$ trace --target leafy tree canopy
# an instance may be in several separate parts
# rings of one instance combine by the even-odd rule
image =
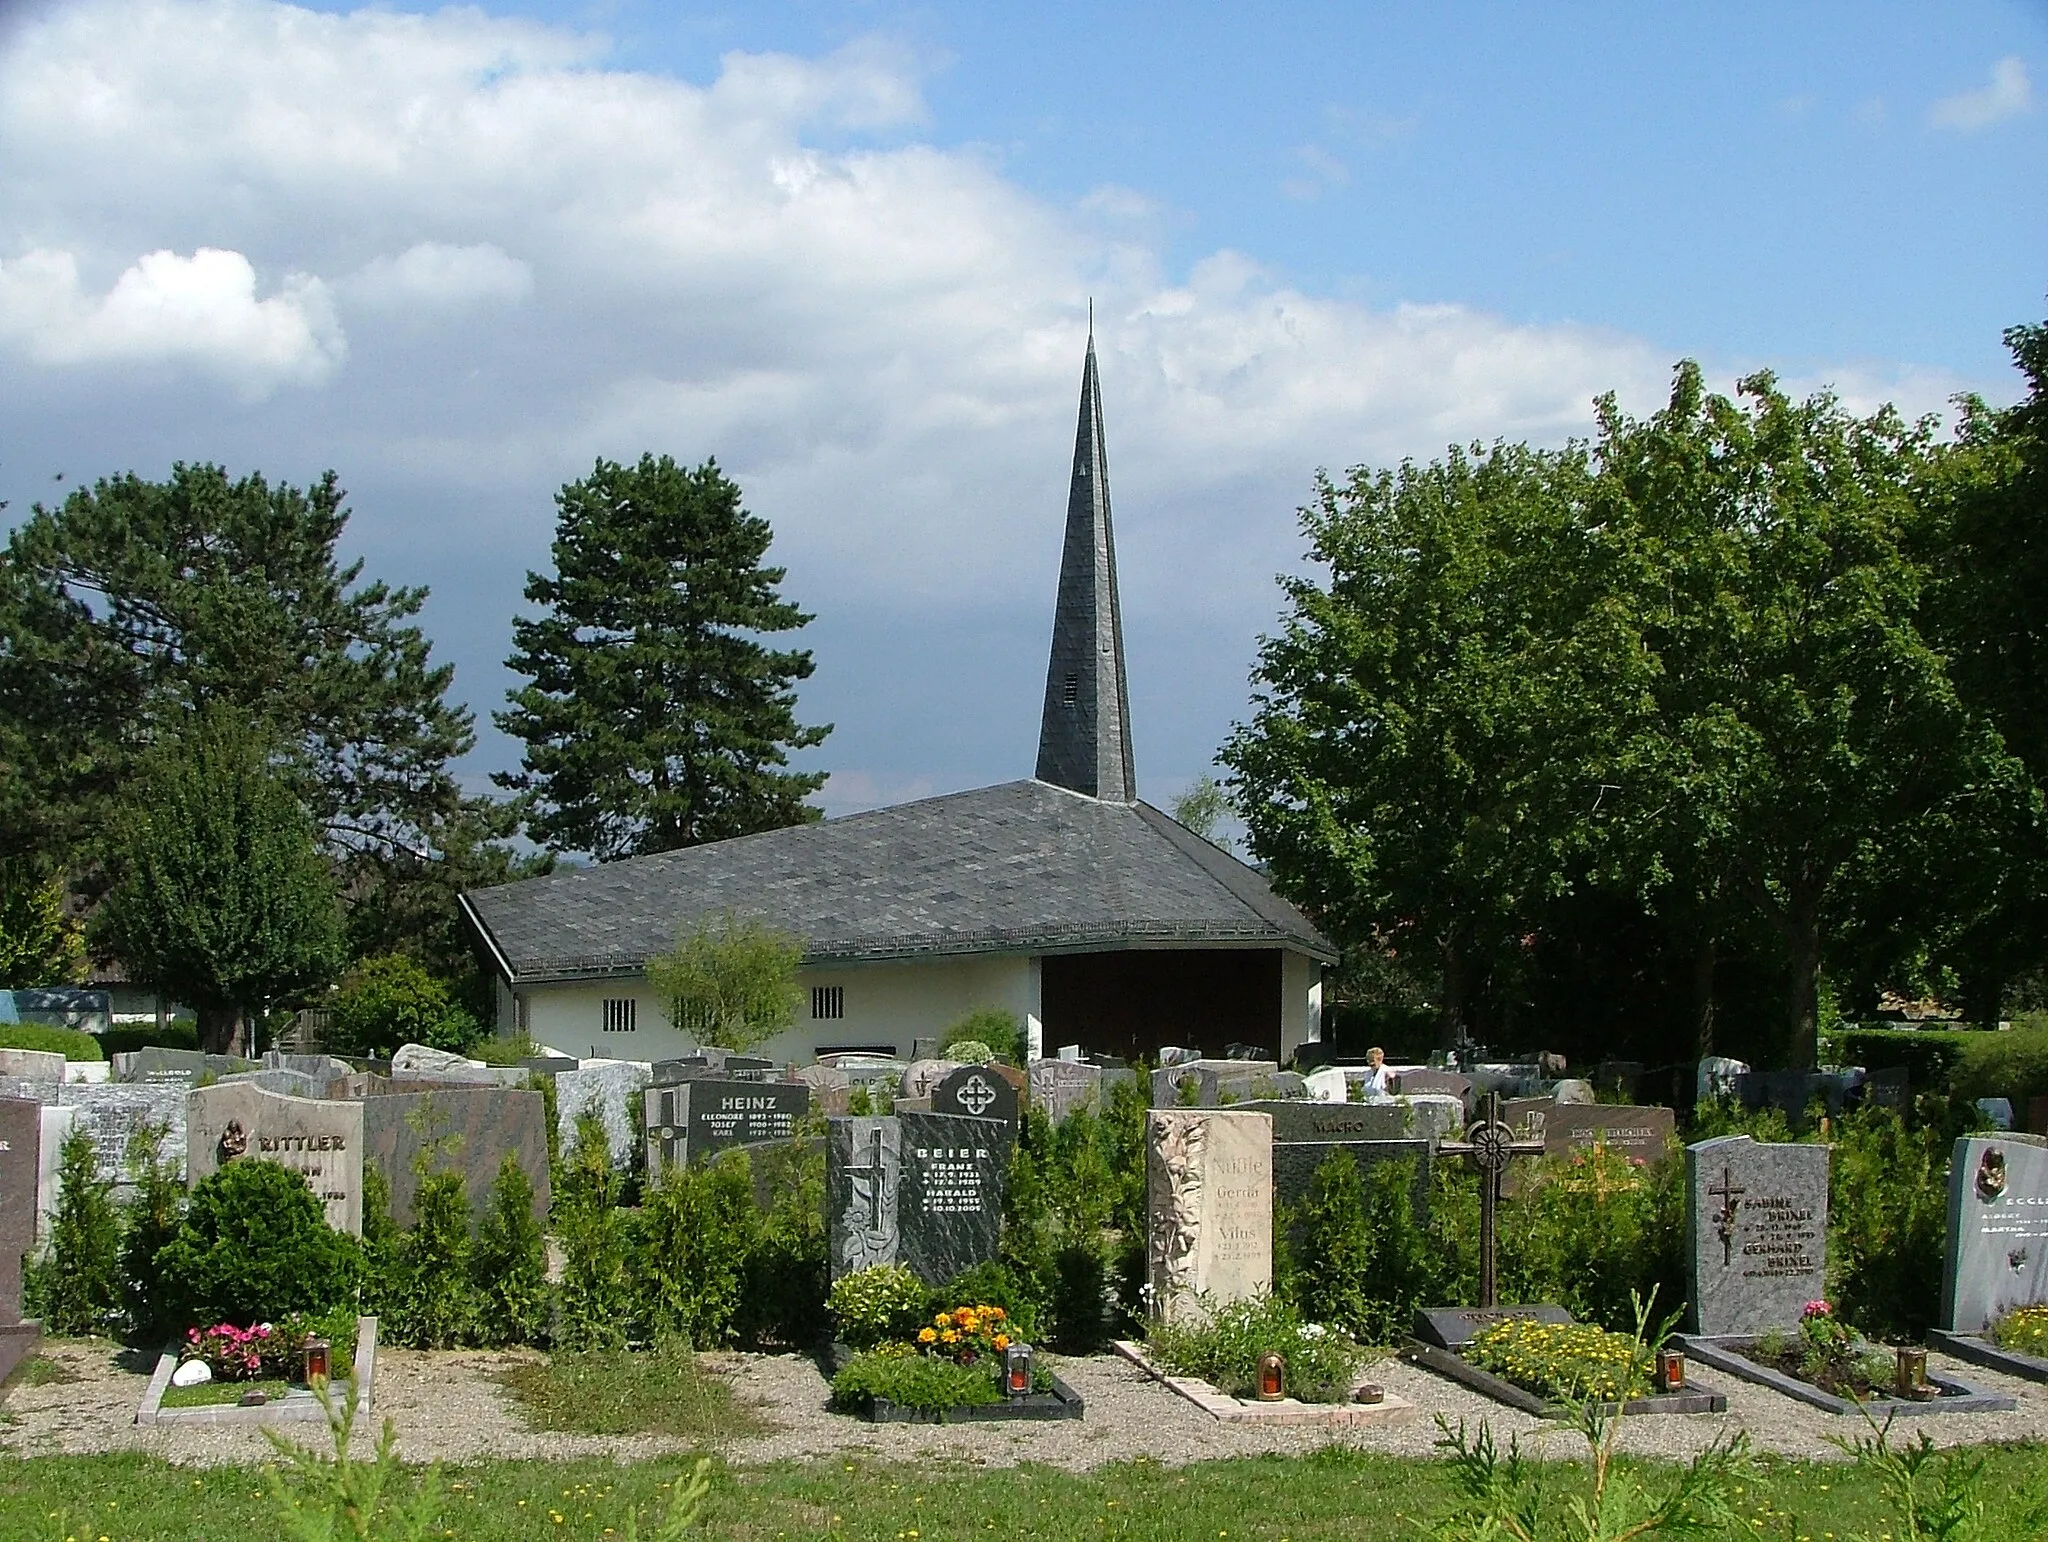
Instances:
[[[649,958],[646,971],[651,988],[667,1002],[671,1024],[698,1043],[734,1051],[752,1049],[793,1025],[802,998],[797,975],[803,951],[799,940],[755,921],[726,915],[679,932],[675,949]]]
[[[0,989],[67,984],[82,978],[86,960],[80,927],[67,915],[62,879],[42,873],[37,864],[22,855],[0,859]]]
[[[514,622],[513,670],[529,679],[495,721],[525,744],[522,771],[497,778],[526,799],[528,831],[555,850],[589,852],[600,860],[672,849],[816,819],[805,798],[823,784],[824,774],[786,771],[787,753],[821,744],[830,727],[797,724],[795,685],[814,670],[809,651],[769,649],[759,638],[799,628],[812,619],[778,594],[785,570],[761,565],[773,535],[767,522],[743,509],[740,489],[709,460],[692,471],[648,454],[634,467],[599,460],[590,476],[561,488],[553,576],[529,574],[524,596],[543,614]]]

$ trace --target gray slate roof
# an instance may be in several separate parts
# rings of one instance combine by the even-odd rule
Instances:
[[[516,982],[639,973],[647,956],[672,946],[679,926],[726,911],[780,927],[802,939],[810,963],[993,952],[1028,953],[1097,951],[1135,945],[1287,946],[1329,963],[1337,953],[1301,912],[1274,893],[1260,874],[1146,804],[1098,801],[1036,780],[1024,780],[666,853],[628,859],[467,893],[463,907]]]

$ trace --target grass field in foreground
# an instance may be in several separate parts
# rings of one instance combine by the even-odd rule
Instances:
[[[1444,1464],[1333,1450],[1304,1458],[1256,1457],[1171,1469],[1147,1462],[1120,1464],[1079,1476],[1041,1468],[977,1469],[959,1465],[912,1466],[845,1460],[719,1474],[705,1535],[753,1542],[805,1538],[922,1542],[1018,1537],[1096,1542],[1355,1542],[1422,1537],[1450,1496]],[[264,1474],[259,1468],[192,1470],[138,1455],[0,1460],[0,1539],[39,1542],[238,1542],[281,1534]],[[606,1462],[496,1462],[442,1471],[441,1533],[469,1542],[617,1536],[629,1505],[648,1515],[665,1511],[669,1487],[689,1464],[672,1459],[623,1468]],[[1842,1465],[1763,1462],[1743,1487],[1744,1524],[1733,1535],[1798,1542],[1877,1538],[1893,1531],[1873,1486]],[[1991,1449],[1985,1496],[1998,1506],[2048,1464],[2042,1447]],[[1570,1486],[1561,1470],[1553,1475],[1562,1495]]]

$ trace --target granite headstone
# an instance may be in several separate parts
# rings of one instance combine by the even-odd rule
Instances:
[[[1056,1125],[1074,1113],[1083,1110],[1097,1111],[1103,1100],[1103,1073],[1101,1068],[1082,1062],[1059,1059],[1033,1061],[1028,1070],[1031,1100]]]
[[[200,1088],[189,1094],[186,1126],[187,1182],[196,1185],[231,1160],[246,1159],[273,1161],[304,1176],[324,1207],[329,1226],[360,1236],[364,1149],[365,1103],[306,1099],[275,1094],[251,1083],[229,1083]]]
[[[846,1115],[850,1104],[851,1084],[846,1074],[834,1067],[814,1064],[796,1069],[789,1079],[811,1088],[813,1109],[828,1117]]]
[[[901,1260],[922,1279],[935,1286],[997,1256],[1006,1179],[1015,1129],[991,1119],[934,1112],[910,1112],[897,1117],[902,1133],[903,1193],[900,1205]]]
[[[1547,1155],[1560,1155],[1601,1143],[1608,1149],[1647,1162],[1659,1160],[1669,1154],[1676,1118],[1672,1109],[1648,1106],[1560,1103],[1547,1099],[1514,1099],[1502,1106],[1502,1121],[1527,1138],[1544,1140]]]
[[[1168,1320],[1181,1320],[1201,1313],[1200,1297],[1222,1304],[1270,1290],[1272,1279],[1272,1119],[1262,1112],[1154,1109],[1147,1115],[1148,1283],[1153,1314]]]
[[[565,1154],[575,1149],[577,1123],[585,1112],[595,1113],[604,1127],[613,1166],[626,1167],[632,1158],[634,1127],[631,1110],[651,1081],[652,1067],[644,1061],[591,1060],[580,1063],[576,1070],[561,1072],[556,1078],[559,1149]]]
[[[162,1083],[137,1083],[69,1084],[62,1089],[61,1105],[77,1109],[77,1123],[89,1133],[94,1144],[101,1179],[125,1186],[129,1180],[128,1155],[133,1138],[146,1126],[164,1129],[160,1151],[181,1162],[185,1151],[186,1119],[189,1093],[183,1082]]]
[[[899,1262],[901,1251],[902,1128],[895,1116],[828,1118],[826,1181],[827,1229],[830,1274],[833,1279],[862,1269]]]
[[[508,1154],[516,1160],[533,1190],[533,1218],[545,1227],[550,1203],[550,1181],[544,1095],[538,1091],[472,1087],[453,1087],[426,1092],[380,1095],[362,1101],[364,1160],[375,1165],[387,1180],[392,1220],[400,1227],[411,1226],[418,1183],[417,1160],[431,1143],[430,1170],[462,1173],[473,1228],[485,1215],[489,1193]]]
[[[2007,1313],[2019,1307],[2048,1304],[2048,1137],[2020,1134],[1976,1135],[1956,1140],[1950,1164],[1948,1226],[1941,1322],[1953,1333],[1979,1334]]]
[[[39,1235],[47,1236],[54,1220],[61,1195],[61,1149],[75,1126],[78,1115],[76,1108],[41,1105],[40,1148],[37,1203]],[[182,1144],[176,1150],[182,1161]]]
[[[701,1079],[650,1086],[643,1092],[647,1171],[656,1173],[662,1165],[696,1163],[727,1147],[788,1140],[796,1134],[797,1124],[810,1109],[810,1089],[803,1084]]]
[[[115,1080],[120,1082],[174,1085],[190,1088],[205,1080],[217,1080],[223,1077],[259,1069],[258,1063],[237,1057],[154,1046],[114,1057]]]
[[[1725,1136],[1687,1147],[1687,1237],[1692,1285],[1691,1310],[1696,1331],[1705,1336],[1740,1336],[1798,1327],[1806,1302],[1827,1296],[1826,1264],[1829,1173],[1829,1147],[1812,1144],[1761,1144],[1746,1136]]]
[[[1020,1115],[1020,1102],[1017,1090],[998,1068],[992,1066],[962,1066],[950,1072],[933,1087],[930,1093],[932,1112],[993,1120],[1008,1126],[1013,1140]]]
[[[35,1250],[40,1162],[40,1132],[44,1105],[32,1100],[0,1098],[0,1382],[4,1380],[34,1346],[40,1329],[34,1324],[21,1321],[23,1257]]]

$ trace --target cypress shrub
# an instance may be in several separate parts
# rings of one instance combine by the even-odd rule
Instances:
[[[121,1308],[119,1219],[111,1197],[112,1183],[99,1178],[95,1146],[87,1130],[75,1125],[60,1149],[60,1190],[48,1253],[32,1267],[25,1282],[26,1307],[52,1335],[85,1336],[106,1331]]]
[[[120,1263],[120,1277],[131,1335],[145,1343],[159,1341],[175,1327],[166,1316],[166,1294],[162,1287],[160,1255],[179,1231],[187,1197],[177,1162],[161,1149],[169,1127],[145,1124],[132,1138],[127,1161],[135,1184],[135,1193],[127,1203]]]
[[[1949,1133],[1933,1125],[1910,1130],[1894,1111],[1873,1108],[1848,1115],[1837,1126],[1831,1154],[1828,1246],[1830,1290],[1839,1317],[1873,1338],[1917,1342],[1939,1314],[1947,1217],[1947,1175],[1951,1145]]]
[[[469,1211],[464,1180],[459,1172],[446,1171],[421,1175],[414,1199],[414,1223],[397,1241],[395,1283],[388,1330],[393,1343],[428,1349],[454,1348],[468,1341],[476,1316],[469,1266]],[[387,1330],[380,1319],[380,1333]]]
[[[533,1187],[516,1158],[508,1152],[495,1179],[470,1254],[471,1279],[476,1306],[476,1340],[487,1347],[545,1342],[551,1296],[546,1279],[547,1257],[543,1231],[532,1215]]]
[[[358,1311],[365,1315],[378,1317],[380,1337],[387,1331],[386,1322],[397,1309],[398,1251],[401,1234],[391,1216],[389,1182],[377,1164],[364,1162],[360,1250],[363,1270]]]
[[[671,1165],[662,1170],[644,1196],[635,1238],[636,1272],[641,1292],[638,1317],[653,1338],[675,1333],[699,1348],[732,1343],[746,1279],[748,1260],[756,1248],[761,1227],[754,1200],[749,1155],[735,1150],[698,1166]]]
[[[746,1281],[736,1328],[741,1343],[810,1349],[824,1329],[829,1270],[824,1215],[824,1153],[797,1141],[752,1153],[758,1186],[765,1188],[770,1202],[746,1265]]]
[[[556,1296],[557,1316],[552,1338],[558,1350],[597,1350],[623,1348],[633,1318],[634,1298],[627,1271],[628,1237],[626,1222],[617,1205],[621,1180],[611,1165],[602,1121],[588,1112],[578,1122],[576,1143],[564,1158],[559,1202],[555,1206],[556,1231],[564,1252],[564,1271]]]

